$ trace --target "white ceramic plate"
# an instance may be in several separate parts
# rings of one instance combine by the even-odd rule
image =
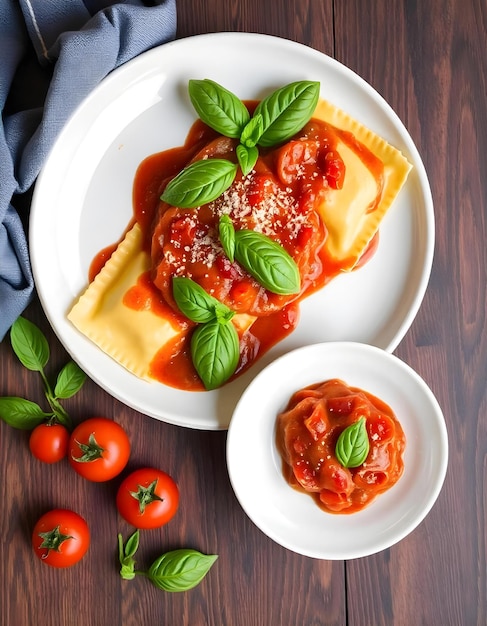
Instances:
[[[302,347],[283,355],[259,373],[242,395],[230,424],[227,441],[227,463],[232,486],[243,508],[253,522],[269,537],[286,548],[311,557],[334,560],[352,559],[369,555],[390,547],[405,537],[423,520],[433,505],[441,489],[447,468],[448,444],[446,428],[442,412],[433,394],[426,384],[411,368],[394,356],[373,346],[348,342],[332,342]],[[292,393],[305,386],[334,378],[340,378],[350,385],[364,389],[389,404],[404,429],[406,440],[403,475],[390,490],[380,495],[362,511],[352,514],[330,514],[321,510],[310,497],[291,488],[283,477],[281,459],[275,444],[276,416],[285,408]]]
[[[390,107],[367,83],[338,62],[310,48],[283,39],[257,34],[219,33],[178,40],[145,53],[112,73],[80,106],[61,133],[37,181],[30,219],[30,251],[38,294],[50,322],[62,343],[87,374],[109,393],[140,412],[174,424],[201,429],[225,429],[241,392],[267,362],[296,347],[323,341],[346,340],[369,343],[392,351],[406,333],[420,306],[430,274],[434,243],[434,218],[430,189],[423,165],[411,137]],[[304,302],[299,327],[244,376],[220,390],[202,394],[181,391],[136,379],[73,328],[65,316],[86,285],[89,264],[99,250],[119,239],[132,215],[132,185],[136,167],[148,155],[183,143],[195,115],[187,95],[188,79],[206,77],[216,80],[244,99],[262,98],[272,90],[293,81],[308,79],[321,81],[322,95],[350,113],[405,153],[414,167],[398,199],[382,225],[380,248],[371,262],[360,271],[337,279]]]

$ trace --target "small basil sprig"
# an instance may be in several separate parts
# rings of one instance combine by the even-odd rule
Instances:
[[[211,390],[220,386],[230,378],[235,371],[238,364],[240,354],[238,333],[231,321],[235,313],[225,305],[209,294],[197,283],[187,277],[173,277],[173,295],[180,311],[191,320],[199,324],[193,331],[191,339],[191,355],[193,364],[206,389]]]
[[[367,433],[365,417],[362,417],[357,421],[343,430],[339,436],[336,444],[335,451],[336,456],[341,465],[347,468],[354,468],[362,465],[365,461],[369,452],[370,445]]]
[[[286,141],[301,129],[310,119],[316,107],[319,97],[320,83],[315,81],[296,81],[276,90],[260,102],[251,118],[245,115],[246,108],[239,98],[217,83],[208,79],[189,81],[189,90],[191,101],[200,118],[208,125],[223,135],[239,139],[242,144],[248,147],[259,145],[263,147],[270,147]]]
[[[124,546],[122,535],[118,533],[118,549],[121,577],[126,580],[133,580],[137,574],[147,577],[156,587],[169,592],[182,592],[193,588],[201,582],[217,559],[219,555],[206,555],[194,549],[176,549],[163,554],[155,560],[147,571],[135,569],[135,554],[139,546],[140,536],[140,531],[136,530],[128,539]]]
[[[21,316],[13,324],[10,331],[11,344],[15,354],[24,367],[31,371],[38,371],[43,381],[45,395],[51,411],[46,412],[36,403],[20,397],[9,396],[0,398],[0,418],[13,427],[26,430],[34,428],[44,421],[57,422],[69,427],[71,426],[71,419],[60,401],[74,396],[84,384],[86,377],[85,373],[73,361],[69,361],[61,370],[58,375],[53,389],[44,371],[50,357],[49,345],[46,338],[40,329],[34,324]]]
[[[298,267],[293,259],[282,246],[262,233],[246,229],[235,231],[235,258],[257,281],[269,291],[281,295],[291,295],[300,292],[300,275]]]
[[[319,83],[314,81],[297,81],[278,89],[259,103],[252,117],[244,104],[236,95],[217,83],[209,79],[197,80],[191,79],[189,83],[188,90],[191,101],[201,120],[222,135],[239,140],[236,150],[236,157],[244,176],[250,173],[258,159],[259,153],[257,146],[270,147],[286,141],[301,129],[311,118],[319,98]],[[194,208],[215,200],[230,186],[235,178],[237,170],[236,165],[225,159],[211,158],[195,162],[185,168],[168,184],[161,197],[163,201],[180,208]]]
[[[118,537],[118,552],[121,569],[120,570],[120,576],[126,580],[133,580],[136,574],[135,569],[135,561],[134,556],[139,546],[140,536],[138,528],[127,540],[124,546],[123,537],[119,532]]]

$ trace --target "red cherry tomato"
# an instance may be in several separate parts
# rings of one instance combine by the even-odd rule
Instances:
[[[34,526],[32,537],[32,545],[36,555],[42,562],[57,568],[68,567],[78,562],[86,553],[90,544],[90,532],[86,522],[79,514],[67,509],[54,509],[43,515]]]
[[[33,456],[44,463],[53,464],[63,459],[67,453],[69,438],[69,432],[63,425],[43,423],[34,428],[30,436],[29,443],[30,450]]]
[[[124,479],[119,488],[117,495],[116,502],[119,513],[128,523],[137,528],[142,529],[158,528],[170,521],[177,511],[179,502],[179,491],[176,483],[171,476],[161,470],[150,468],[143,468],[133,472]]]
[[[127,435],[122,427],[115,422],[106,418],[99,417],[86,420],[78,425],[71,434],[69,445],[69,461],[74,470],[79,474],[90,481],[99,482],[110,480],[119,474],[127,464],[130,454],[130,443]]]

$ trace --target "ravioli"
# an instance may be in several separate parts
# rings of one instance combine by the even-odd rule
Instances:
[[[352,134],[355,139],[369,149],[383,163],[383,176],[381,189],[371,173],[353,150],[341,141],[338,146],[338,150],[346,164],[346,175],[342,190],[331,191],[321,206],[319,211],[328,230],[326,245],[333,258],[346,261],[343,267],[344,270],[353,268],[378,230],[379,225],[403,186],[411,169],[411,165],[401,152],[345,112],[326,101],[321,100],[318,104],[314,117],[321,119],[340,129]],[[381,200],[373,210],[371,209],[379,192]]]
[[[148,310],[135,310],[124,305],[124,295],[136,284],[138,277],[150,269],[150,256],[142,250],[142,232],[137,223],[128,233],[104,266],[69,313],[68,318],[76,327],[102,350],[139,378],[148,378],[148,366],[154,354],[154,347],[164,344],[180,332],[170,322]]]
[[[377,232],[382,221],[405,182],[411,167],[406,158],[390,144],[331,103],[320,100],[313,116],[338,129],[341,133],[337,149],[345,165],[346,175],[341,189],[330,189],[317,209],[327,231],[324,247],[328,256],[336,261],[342,271],[352,270]],[[143,248],[143,231],[137,223],[128,232],[111,257],[68,313],[68,318],[81,332],[118,363],[138,377],[150,381],[154,380],[153,361],[165,346],[177,341],[188,330],[175,323],[171,315],[164,317],[150,309],[128,307],[124,301],[126,295],[137,283],[140,277],[151,269],[151,254]],[[232,320],[241,338],[252,327],[256,319],[253,315],[237,313]],[[380,181],[360,156],[360,150],[365,147],[382,165]]]

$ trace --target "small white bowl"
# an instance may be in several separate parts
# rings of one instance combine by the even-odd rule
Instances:
[[[237,405],[229,426],[227,442],[227,463],[231,484],[242,507],[252,521],[269,537],[284,547],[301,554],[319,559],[342,560],[362,557],[376,553],[395,544],[416,528],[429,512],[439,495],[446,473],[448,458],[448,440],[444,418],[440,407],[431,390],[417,373],[396,357],[373,346],[348,342],[332,342],[306,346],[285,354],[266,367],[248,386]],[[403,427],[406,437],[403,475],[390,490],[380,495],[363,510],[352,514],[330,514],[320,509],[310,497],[291,488],[283,477],[281,457],[276,447],[275,434],[276,416],[285,408],[292,393],[305,386],[337,377],[351,386],[362,388],[384,401],[391,407]]]

